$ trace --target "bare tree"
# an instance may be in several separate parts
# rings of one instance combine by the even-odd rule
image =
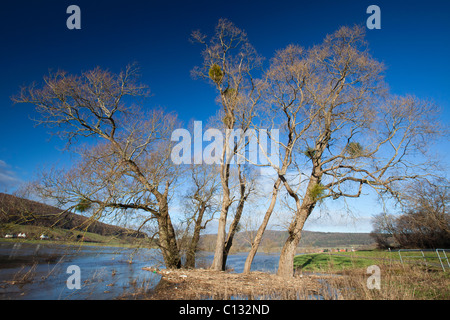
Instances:
[[[450,243],[450,215],[448,211],[449,196],[448,189],[448,182],[442,179],[430,182],[425,180],[421,181],[416,181],[407,185],[402,195],[404,202],[404,213],[395,219],[393,234],[399,245],[403,247],[422,248],[446,248]]]
[[[148,88],[137,81],[138,75],[136,66],[130,65],[118,75],[98,68],[83,73],[79,76],[59,71],[44,78],[43,88],[38,88],[34,85],[22,89],[19,95],[12,99],[17,103],[30,103],[36,106],[39,117],[36,121],[53,129],[53,133],[67,140],[67,148],[76,151],[80,154],[80,160],[68,171],[52,170],[42,177],[41,195],[54,198],[71,208],[91,209],[93,217],[98,217],[108,212],[114,214],[131,210],[138,210],[149,213],[143,224],[155,219],[158,225],[158,240],[167,268],[177,268],[181,266],[181,262],[175,233],[169,213],[169,199],[172,186],[177,177],[177,169],[170,160],[171,143],[169,138],[176,122],[176,117],[160,110],[145,111],[134,106],[130,106],[126,102],[148,96]],[[76,141],[83,137],[88,144],[78,149]]]
[[[391,96],[385,90],[382,79],[383,65],[375,60],[369,55],[364,37],[364,28],[360,27],[349,28],[343,27],[331,35],[327,36],[323,43],[309,50],[308,57],[312,76],[305,89],[311,100],[310,105],[320,111],[314,118],[314,125],[306,132],[303,148],[307,148],[303,155],[309,158],[309,165],[298,173],[306,177],[305,186],[301,193],[294,188],[295,182],[282,179],[284,186],[295,203],[297,212],[288,230],[289,234],[281,253],[278,274],[282,276],[292,276],[293,257],[300,238],[303,225],[319,201],[329,198],[336,199],[343,197],[355,198],[361,196],[364,185],[369,187],[381,196],[389,195],[397,198],[399,190],[398,185],[402,182],[423,177],[430,173],[433,163],[426,156],[426,141],[430,142],[440,133],[435,105],[410,96],[402,97]]]
[[[381,214],[375,215],[372,219],[372,225],[373,229],[370,235],[376,243],[379,249],[386,249],[399,246],[396,242],[394,237],[395,231],[395,216],[384,213],[379,213]]]
[[[264,96],[265,105],[259,115],[260,124],[255,125],[256,129],[277,128],[282,127],[287,139],[281,141],[273,140],[273,142],[279,144],[281,150],[279,162],[273,163],[269,159],[269,163],[276,172],[277,178],[274,182],[269,205],[251,245],[251,249],[245,263],[244,272],[250,272],[252,262],[262,240],[263,235],[275,207],[280,187],[285,180],[288,170],[292,164],[296,146],[305,133],[311,127],[319,109],[309,106],[310,100],[305,87],[311,76],[308,60],[304,58],[304,51],[301,47],[290,45],[286,49],[278,51],[272,60],[271,65],[264,77]]]
[[[218,171],[216,167],[217,166],[203,164],[199,165],[191,165],[189,172],[189,181],[192,185],[185,196],[186,214],[184,232],[184,236],[187,240],[186,247],[186,257],[185,268],[195,268],[195,259],[201,231],[205,229],[207,225],[213,218],[219,207],[217,199],[220,188],[220,181],[218,177]]]
[[[256,185],[257,181],[257,177],[251,167],[247,165],[247,166],[238,163],[236,172],[238,183],[237,187],[238,191],[238,198],[234,215],[233,219],[229,227],[224,247],[223,260],[223,265],[222,269],[225,270],[227,258],[233,243],[234,236],[239,232],[240,226],[240,222],[244,212],[244,208],[250,196],[255,193]]]
[[[344,27],[326,37],[323,43],[306,50],[292,45],[278,52],[265,76],[265,112],[273,122],[272,126],[279,126],[285,134],[279,139],[281,161],[279,165],[271,164],[278,176],[273,187],[272,198],[264,220],[252,245],[252,250],[246,262],[246,271],[250,271],[250,265],[275,204],[281,183],[292,201],[295,214],[288,228],[288,237],[281,251],[278,272],[280,276],[289,277],[293,275],[293,258],[300,239],[304,224],[318,203],[327,199],[354,198],[361,196],[364,187],[368,187],[381,197],[390,196],[399,199],[399,185],[406,181],[426,177],[435,167],[436,163],[427,156],[427,144],[440,134],[441,130],[437,120],[437,109],[435,105],[412,96],[399,97],[389,94],[383,80],[384,66],[370,56],[364,37],[364,28],[356,26],[352,28]]]
[[[248,41],[246,33],[226,19],[220,19],[215,29],[214,36],[206,42],[206,36],[198,31],[192,32],[192,40],[204,45],[202,67],[196,67],[192,72],[194,76],[206,79],[214,85],[219,95],[219,100],[222,107],[222,117],[221,122],[225,133],[220,163],[220,172],[222,191],[222,204],[219,221],[217,241],[212,269],[217,270],[222,270],[224,265],[224,253],[226,238],[226,230],[228,211],[233,202],[229,185],[230,165],[237,151],[242,145],[242,140],[250,125],[255,107],[260,97],[257,83],[252,75],[252,71],[260,67],[261,59]],[[236,144],[233,139],[232,130],[236,128],[240,128],[243,133]]]

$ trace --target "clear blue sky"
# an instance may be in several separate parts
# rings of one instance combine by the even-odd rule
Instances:
[[[39,80],[51,70],[61,69],[76,73],[98,66],[117,72],[130,62],[136,61],[141,65],[142,81],[149,85],[154,96],[148,101],[148,107],[161,106],[177,112],[182,120],[206,120],[215,113],[214,90],[202,81],[190,79],[190,70],[200,63],[200,47],[187,41],[191,31],[198,28],[210,34],[219,18],[227,18],[247,31],[250,41],[260,54],[269,59],[275,51],[291,43],[307,46],[321,42],[325,35],[344,25],[365,24],[368,17],[366,10],[369,5],[376,4],[381,8],[381,30],[367,30],[367,38],[373,56],[387,65],[387,80],[393,92],[399,94],[412,93],[420,97],[432,99],[442,107],[442,120],[448,126],[450,114],[450,0],[405,1],[352,0],[340,1],[289,1],[243,0],[221,1],[169,1],[57,0],[23,1],[3,1],[0,16],[0,191],[12,192],[20,182],[31,179],[35,170],[40,166],[57,162],[68,163],[71,157],[58,150],[64,145],[57,138],[50,140],[46,128],[36,127],[29,118],[33,116],[32,106],[26,105],[13,106],[10,98],[22,86]],[[81,30],[68,30],[66,8],[74,3],[81,8]],[[439,151],[448,159],[450,145],[447,139],[440,144]],[[367,231],[371,227],[355,228],[342,225],[339,230]],[[336,231],[335,224],[329,231]],[[315,229],[326,230],[324,226]]]

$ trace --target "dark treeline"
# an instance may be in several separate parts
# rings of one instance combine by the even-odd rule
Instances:
[[[447,205],[449,200],[448,187],[429,183],[416,183],[408,189],[406,200],[407,204],[403,214],[397,216],[385,214],[380,214],[374,218],[373,226],[374,230],[371,234],[379,248],[397,247],[402,248],[421,248],[425,249],[450,248],[450,216]]]

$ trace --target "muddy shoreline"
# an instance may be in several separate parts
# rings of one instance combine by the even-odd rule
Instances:
[[[154,300],[210,300],[238,299],[253,300],[288,300],[311,299],[323,299],[323,285],[318,281],[324,277],[310,275],[306,276],[298,275],[291,279],[286,279],[271,273],[255,271],[248,274],[241,274],[222,271],[215,271],[207,269],[174,270],[158,269],[150,267],[142,269],[161,275],[161,280],[159,284],[144,297],[140,296],[139,298]]]

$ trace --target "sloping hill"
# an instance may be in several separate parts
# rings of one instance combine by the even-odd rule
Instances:
[[[299,244],[299,249],[312,248],[356,248],[373,245],[374,242],[369,233],[340,233],[314,232],[306,230],[302,232],[302,238]],[[279,251],[282,247],[287,237],[287,232],[283,231],[266,230],[264,234],[262,242],[260,246],[260,251]],[[240,232],[237,233],[233,242],[233,249],[239,251],[248,251],[250,248],[250,242],[253,236],[250,232]],[[210,247],[215,245],[216,235],[207,234],[202,236],[200,244],[201,248],[208,251],[211,249]]]
[[[133,230],[111,225],[97,221],[93,221],[86,217],[70,212],[66,212],[55,207],[38,202],[13,196],[8,194],[0,193],[0,224],[4,224],[8,223],[18,225],[23,225],[65,229],[83,231],[98,234],[104,236],[112,236],[125,237],[130,236],[142,238],[146,236]]]

